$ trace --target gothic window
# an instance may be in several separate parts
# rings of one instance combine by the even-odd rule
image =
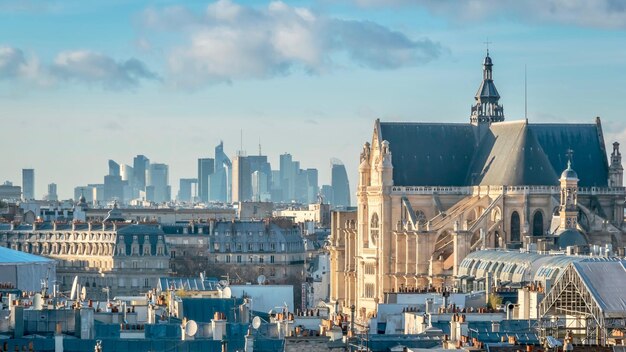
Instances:
[[[520,240],[520,218],[518,212],[514,211],[511,216],[511,220],[510,224],[511,228],[511,241],[514,242],[519,242]]]
[[[544,236],[543,217],[542,211],[538,210],[534,213],[533,218],[533,230],[532,232],[533,236]]]
[[[364,274],[369,275],[374,275],[375,273],[375,265],[372,263],[368,263],[364,265]]]
[[[418,223],[423,224],[424,224],[428,221],[427,220],[426,216],[424,212],[420,210],[415,210],[416,219]]]
[[[374,284],[372,283],[367,283],[365,284],[364,285],[364,291],[363,293],[365,298],[370,298],[374,297]]]
[[[370,233],[371,243],[375,246],[377,245],[377,241],[379,236],[379,221],[378,216],[375,212],[372,216],[370,223]]]

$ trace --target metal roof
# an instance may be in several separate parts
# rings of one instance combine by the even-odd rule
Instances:
[[[581,262],[573,263],[573,267],[584,283],[587,289],[606,317],[617,317],[622,318],[626,316],[626,261],[585,261]]]
[[[606,187],[608,183],[608,163],[600,124],[530,124],[525,121],[492,123],[481,140],[477,139],[477,127],[467,123],[408,123],[380,122],[380,133],[382,140],[388,140],[392,154],[394,186],[463,186],[485,184],[514,185],[558,185],[558,177],[567,167],[567,152],[570,148],[574,151],[572,165],[579,175],[579,187]]]
[[[37,263],[48,263],[55,262],[55,260],[15,250],[0,246],[0,265],[20,264]]]

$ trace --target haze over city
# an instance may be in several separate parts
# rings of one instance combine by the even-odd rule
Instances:
[[[524,66],[528,73],[528,117],[531,122],[593,122],[594,116],[602,116],[606,142],[625,141],[626,73],[626,11],[615,1],[571,1],[565,5],[555,1],[474,1],[461,5],[445,1],[305,1],[273,2],[243,1],[143,2],[113,1],[89,4],[79,1],[5,1],[0,2],[0,112],[4,131],[1,145],[5,153],[0,179],[20,184],[21,168],[36,168],[36,196],[44,195],[48,183],[57,182],[60,199],[72,198],[75,185],[101,182],[109,159],[128,164],[136,153],[170,166],[170,181],[176,194],[178,179],[196,175],[196,158],[211,156],[214,146],[223,139],[228,156],[236,155],[243,131],[243,148],[250,155],[258,153],[259,145],[275,166],[280,153],[289,152],[305,166],[318,168],[320,184],[330,182],[330,158],[337,157],[345,163],[354,195],[359,149],[368,138],[375,119],[404,121],[425,120],[467,122],[488,41],[494,63],[494,77],[510,120],[524,117]]]

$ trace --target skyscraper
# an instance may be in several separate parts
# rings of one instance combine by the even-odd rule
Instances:
[[[231,185],[232,165],[231,161],[224,152],[222,140],[215,148],[215,156],[214,173],[209,176],[209,186],[210,192],[209,197],[209,201],[213,201],[226,202],[230,201],[231,193]]]
[[[35,199],[35,178],[34,169],[22,169],[22,184],[23,200],[30,200]]]
[[[331,178],[333,194],[333,201],[332,205],[336,207],[345,207],[350,206],[350,194],[349,183],[345,167],[341,161],[337,159],[333,158],[331,161]]]
[[[209,202],[209,192],[210,194],[209,185],[209,175],[213,174],[215,169],[215,159],[211,158],[198,158],[198,165],[197,174],[198,172],[197,181],[197,186],[198,196],[201,202]]]
[[[296,180],[297,174],[297,167],[293,161],[291,154],[287,153],[280,155],[280,183],[281,183],[283,202],[290,202],[295,199]]]
[[[146,156],[142,155],[138,155],[133,159],[134,178],[135,180],[134,185],[137,189],[142,191],[145,190],[146,184],[146,173],[150,164],[149,160]]]
[[[109,174],[104,177],[104,201],[110,201],[114,200],[122,202],[124,197],[123,196],[123,186],[122,179],[120,175],[120,165],[116,162],[112,160],[108,161],[109,170]]]
[[[120,176],[120,165],[116,162],[115,161],[110,159],[111,160],[108,160],[109,171],[108,175],[115,176]]]
[[[198,185],[198,180],[194,178],[181,178],[179,181],[179,190],[177,200],[181,202],[189,202],[193,201],[197,193]]]
[[[168,165],[159,163],[149,164],[146,180],[146,200],[158,203],[171,201],[171,188],[169,185],[169,169]]]
[[[232,202],[249,201],[252,196],[252,188],[250,167],[250,163],[248,158],[242,155],[238,155],[233,159],[232,166]]]
[[[57,184],[55,183],[50,183],[48,186],[47,200],[52,201],[58,201],[57,188]]]

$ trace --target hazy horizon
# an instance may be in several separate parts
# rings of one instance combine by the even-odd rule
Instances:
[[[354,202],[359,151],[371,137],[374,120],[469,123],[470,108],[482,77],[482,64],[488,40],[496,84],[507,121],[524,119],[524,70],[528,77],[528,116],[530,123],[559,122],[593,122],[596,115],[602,118],[607,147],[614,141],[626,142],[626,8],[615,6],[610,0],[561,2],[554,0],[520,2],[480,0],[464,3],[422,0],[339,0],[272,2],[246,1],[114,1],[92,4],[75,1],[0,0],[0,33],[11,34],[0,38],[0,117],[3,123],[1,183],[7,180],[21,186],[21,169],[35,168],[37,198],[47,193],[47,183],[57,183],[60,200],[73,197],[74,186],[103,182],[108,159],[131,166],[134,155],[144,154],[153,162],[168,163],[173,197],[177,194],[179,178],[196,178],[198,157],[213,157],[213,148],[223,139],[226,153],[232,157],[240,147],[240,134],[243,130],[243,148],[249,156],[258,153],[259,140],[274,169],[278,169],[278,155],[288,152],[306,168],[318,168],[320,185],[330,183],[330,158],[338,158],[346,165]]]

